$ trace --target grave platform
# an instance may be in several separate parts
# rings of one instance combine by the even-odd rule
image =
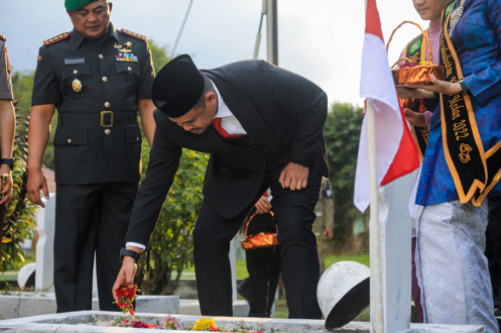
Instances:
[[[58,314],[44,315],[6,320],[0,321],[0,331],[7,331],[11,333],[27,333],[31,332],[46,333],[52,332],[65,333],[73,332],[77,333],[98,332],[116,333],[129,332],[152,332],[151,329],[130,328],[103,326],[95,326],[96,321],[120,320],[121,314],[115,312],[93,311],[81,311]],[[213,317],[217,326],[227,329],[236,328],[251,330],[258,330],[267,332],[294,333],[316,333],[327,332],[323,320],[285,319],[244,318],[232,317]],[[463,326],[420,324],[411,324],[410,333],[481,333],[485,330],[479,326]],[[370,322],[352,322],[347,325],[334,331],[338,333],[361,333],[370,332]],[[176,330],[171,332],[185,333],[194,332],[187,330],[201,316],[179,315],[173,315],[185,330]],[[136,313],[138,319],[149,324],[155,324],[160,322],[166,315],[160,314]]]

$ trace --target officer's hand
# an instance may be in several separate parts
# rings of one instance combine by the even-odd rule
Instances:
[[[271,209],[271,204],[265,196],[262,196],[255,205],[257,214],[264,214],[268,213]]]
[[[10,170],[10,167],[7,165],[2,165],[0,168],[0,175],[6,175],[6,183],[4,184],[3,185],[1,181],[0,184],[0,206],[9,202],[12,196],[12,178]]]
[[[131,257],[124,255],[122,265],[112,289],[113,297],[118,304],[118,296],[116,291],[123,286],[126,286],[130,288],[134,287],[134,278],[136,273],[137,267],[135,260]]]
[[[279,182],[282,186],[282,188],[288,188],[293,191],[296,190],[300,190],[306,188],[308,182],[309,168],[305,166],[295,163],[289,162],[282,171],[279,178]]]
[[[43,195],[45,199],[49,199],[49,195],[48,191],[47,182],[40,169],[29,169],[28,172],[28,178],[27,187],[28,197],[32,202],[41,206],[41,207],[45,207],[45,206],[41,199],[40,191],[42,191]]]
[[[324,231],[324,235],[325,234],[327,239],[329,240],[333,238],[334,232],[334,231],[332,227],[326,227]]]

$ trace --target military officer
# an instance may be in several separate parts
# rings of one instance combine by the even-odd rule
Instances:
[[[140,171],[141,133],[137,120],[138,111],[145,135],[151,146],[155,127],[152,114],[154,109],[150,96],[154,73],[149,47],[144,36],[125,30],[116,30],[109,20],[113,4],[105,0],[65,0],[65,6],[74,28],[71,32],[64,33],[45,41],[39,52],[34,82],[28,144],[29,155],[28,172],[28,193],[30,200],[44,207],[41,196],[48,197],[47,183],[41,172],[42,157],[49,137],[50,124],[56,107],[58,111],[58,124],[54,140],[56,181],[57,185],[55,242],[54,247],[54,279],[58,312],[91,309],[92,277],[94,257],[95,252],[100,310],[119,310],[113,303],[111,288],[120,267],[117,259],[127,228],[132,204],[136,195]]]
[[[12,179],[11,172],[13,168],[13,162],[12,158],[13,144],[15,129],[15,114],[14,107],[12,103],[13,97],[11,77],[6,45],[6,37],[0,34],[0,154],[0,175],[6,175],[7,182],[4,186],[0,181],[0,206],[10,201],[12,194]]]
[[[325,271],[325,256],[327,253],[328,247],[328,243],[327,241],[333,238],[334,230],[334,204],[333,195],[329,179],[326,177],[322,177],[321,188],[320,187],[319,199],[314,209],[315,214],[317,216],[313,224],[313,230],[316,236],[317,242],[317,249],[320,267],[320,275]]]

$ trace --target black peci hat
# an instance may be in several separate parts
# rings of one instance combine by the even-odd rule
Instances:
[[[184,54],[177,57],[166,64],[160,71],[154,80],[152,88],[152,98],[153,102],[158,109],[166,113],[169,117],[174,118],[181,117],[193,108],[199,100],[204,90],[204,78],[197,68],[189,55]]]

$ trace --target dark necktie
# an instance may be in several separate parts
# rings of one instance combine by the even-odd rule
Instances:
[[[222,118],[217,118],[213,119],[212,123],[217,132],[224,138],[227,139],[233,139],[240,138],[246,136],[245,134],[230,134],[221,126],[221,122]]]

